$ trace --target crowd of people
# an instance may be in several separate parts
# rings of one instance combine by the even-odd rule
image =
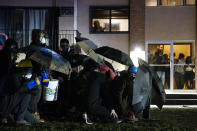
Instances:
[[[195,74],[193,70],[194,69],[194,65],[192,64],[192,60],[191,56],[187,56],[185,60],[185,55],[182,53],[180,53],[178,58],[175,62],[176,66],[175,64],[175,72],[174,76],[175,76],[176,85],[177,89],[184,89],[184,85],[187,89],[194,89],[195,87],[194,82]]]
[[[194,81],[195,75],[193,69],[194,69],[194,65],[192,64],[192,60],[191,56],[187,56],[185,59],[185,55],[182,53],[180,53],[178,57],[178,59],[174,59],[174,74],[176,89],[184,89],[184,85],[187,89],[194,89]],[[153,64],[155,65],[154,68],[161,80],[165,88],[169,88],[170,86],[170,66],[169,67],[170,62],[169,58],[167,54],[163,54],[163,50],[162,49],[158,49],[155,53],[154,57],[153,55],[149,56],[149,64]],[[174,58],[176,57],[174,52]]]
[[[22,66],[19,62],[18,67],[16,62],[17,56],[17,52],[22,50],[18,48],[18,44],[14,39],[8,38],[4,40],[0,41],[3,45],[0,54],[1,65],[0,72],[0,115],[2,123],[8,123],[11,121],[17,124],[27,125],[31,125],[31,123],[41,123],[46,122],[40,118],[39,111],[39,102],[43,100],[41,98],[42,96],[43,88],[49,86],[50,79],[54,78],[59,80],[59,87],[57,105],[54,111],[57,117],[66,116],[70,109],[74,108],[83,115],[84,119],[87,124],[93,124],[93,121],[100,121],[118,123],[122,120],[131,119],[136,120],[136,116],[140,113],[144,111],[143,116],[146,120],[149,116],[149,112],[145,112],[145,109],[139,108],[135,110],[136,105],[132,105],[132,89],[136,74],[137,68],[134,66],[129,67],[128,70],[123,70],[118,76],[111,65],[111,68],[105,65],[100,65],[93,60],[87,57],[84,59],[76,60],[80,57],[75,58],[76,54],[75,49],[77,47],[70,47],[68,39],[61,39],[59,48],[57,52],[70,62],[73,70],[69,76],[62,73],[50,70],[44,66],[30,59],[31,54],[26,53],[26,57],[25,60],[31,62],[30,66]],[[29,46],[47,47],[40,38],[42,31],[35,28],[32,32],[32,41]]]

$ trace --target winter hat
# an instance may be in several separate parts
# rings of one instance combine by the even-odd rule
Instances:
[[[135,66],[131,66],[133,67],[130,67],[128,71],[131,73],[135,73],[136,75],[137,71],[137,67]]]

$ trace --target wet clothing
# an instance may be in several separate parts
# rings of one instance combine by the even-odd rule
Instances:
[[[68,81],[68,76],[62,73],[61,73],[54,71],[53,73],[52,71],[53,78],[56,79],[60,79],[59,82],[57,101],[57,106],[55,110],[58,117],[59,116],[65,115],[65,112],[69,111],[68,110],[69,105],[71,104],[70,101],[72,95],[69,87],[70,81]]]
[[[6,81],[4,87],[5,85],[5,90],[3,95],[1,95],[1,100],[0,109],[1,115],[5,118],[7,118],[9,114],[11,114],[15,115],[16,120],[24,120],[25,115],[27,111],[27,109],[31,96],[29,92],[28,87],[25,85],[27,84],[25,80],[22,77],[20,73],[22,72],[15,69],[14,71],[9,74]]]
[[[40,101],[42,94],[42,86],[44,85],[39,85],[38,87],[34,89],[31,93],[31,98],[29,104],[28,111],[29,109],[30,113],[33,113],[38,112],[38,104]],[[32,79],[34,79],[39,76],[41,76],[41,73],[46,71],[45,67],[38,63],[32,60],[31,59],[32,67]],[[33,42],[29,45],[32,46],[30,45],[39,46],[43,46],[43,44],[39,43],[35,43]],[[32,54],[28,54],[29,57]]]
[[[9,76],[13,71],[15,67],[16,54],[16,50],[15,49],[11,49],[8,47],[4,48],[1,52],[0,50],[0,59],[2,62],[1,61],[0,76],[0,95],[4,95],[8,93],[8,91],[5,87],[5,83],[7,80]]]
[[[26,93],[14,93],[14,94],[6,96],[5,95],[2,99],[3,102],[4,100],[4,102],[1,107],[2,108],[1,110],[1,114],[4,118],[8,118],[9,115],[12,114],[15,116],[15,120],[18,121],[23,120],[25,119],[25,115],[28,111],[27,112],[27,107],[28,107],[31,96],[30,94]],[[32,119],[34,118],[28,118],[30,117],[26,116],[26,119],[30,119],[30,121],[34,121]]]
[[[59,81],[58,95],[57,104],[56,112],[57,116],[67,115],[66,114],[67,111],[68,113],[68,109],[72,106],[73,106],[73,99],[75,96],[74,97],[72,90],[73,92],[73,88],[71,91],[71,81],[69,80],[69,76],[61,73],[59,72],[53,72],[53,77],[56,79],[62,79],[60,80]],[[66,48],[67,46],[61,51],[56,51],[61,55],[67,60],[71,60],[70,55],[71,55],[70,48]]]
[[[130,76],[129,73],[125,72],[122,72],[120,76],[115,77],[115,79],[113,80],[111,85],[114,102],[116,105],[116,109],[117,113],[121,115],[122,116],[128,116],[129,112],[133,112],[131,111],[132,109],[132,103],[133,89],[133,85],[134,77]]]
[[[31,113],[34,113],[38,111],[38,102],[40,101],[42,93],[42,85],[39,85],[38,87],[34,89],[31,93],[32,97],[31,97],[28,109]],[[38,76],[40,76],[43,69],[43,67],[37,63],[33,61],[31,61],[32,65],[32,79],[34,79]]]
[[[110,91],[109,93],[109,89],[106,85],[105,87],[106,81],[107,79],[105,75],[98,72],[92,72],[90,75],[89,83],[90,81],[89,88],[88,105],[89,110],[91,114],[95,115],[101,119],[108,120],[110,119],[110,112],[113,108],[114,109],[113,101]]]

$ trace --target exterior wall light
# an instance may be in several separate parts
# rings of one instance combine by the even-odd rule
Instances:
[[[141,47],[137,47],[132,51],[130,51],[130,56],[134,64],[134,65],[138,67],[139,66],[138,63],[138,58],[140,58],[144,60],[145,60],[145,51],[140,48]]]

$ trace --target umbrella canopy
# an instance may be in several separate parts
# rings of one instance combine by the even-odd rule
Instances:
[[[151,91],[152,89],[150,80],[151,78],[149,72],[144,72],[139,66],[136,76],[135,81],[133,87],[133,94],[132,105],[134,105],[141,102],[141,104],[143,108],[144,109],[145,109],[151,97]]]
[[[97,45],[92,41],[87,38],[81,37],[76,37],[75,40],[76,38],[76,42],[81,42],[79,41],[86,43],[90,48],[94,50],[95,49],[97,48]]]
[[[166,98],[166,94],[164,88],[164,84],[163,86],[162,81],[159,77],[158,74],[154,71],[152,67],[148,65],[148,63],[143,60],[139,58],[138,61],[139,62],[139,66],[145,70],[149,70],[147,71],[151,74],[152,80],[152,96],[151,103],[156,105],[161,109],[163,105],[165,102]]]
[[[151,104],[153,104],[157,105],[161,110],[164,103],[165,103],[165,99],[166,95],[162,83],[157,74],[146,62],[139,58],[139,64],[138,71],[136,75],[136,77],[133,88],[133,96],[132,103],[133,105],[138,103],[141,102],[143,108],[145,109],[145,108],[150,100],[151,100]]]
[[[70,61],[72,67],[76,67],[80,65],[84,65],[82,66],[88,65],[89,67],[97,65],[99,68],[99,64],[96,62],[90,57],[86,55],[80,54],[71,54],[70,56],[72,60],[73,61]]]
[[[104,46],[99,48],[98,48],[94,50],[95,52],[110,59],[118,62],[124,65],[131,66],[133,65],[133,63],[131,59],[128,54],[125,53],[117,49],[111,48],[113,47]]]
[[[29,58],[34,61],[42,65],[51,70],[57,71],[68,75],[69,73],[70,75],[72,68],[71,70],[71,66],[69,62],[60,55],[57,53],[49,49],[43,47],[37,46],[33,46],[33,45],[29,47],[29,52],[31,52],[31,54]]]
[[[78,44],[90,58],[91,57],[93,60],[102,65],[105,65],[105,63],[103,59],[97,54],[95,53],[93,49],[88,46],[90,45],[87,45],[84,41],[81,41],[77,42],[77,46]]]

